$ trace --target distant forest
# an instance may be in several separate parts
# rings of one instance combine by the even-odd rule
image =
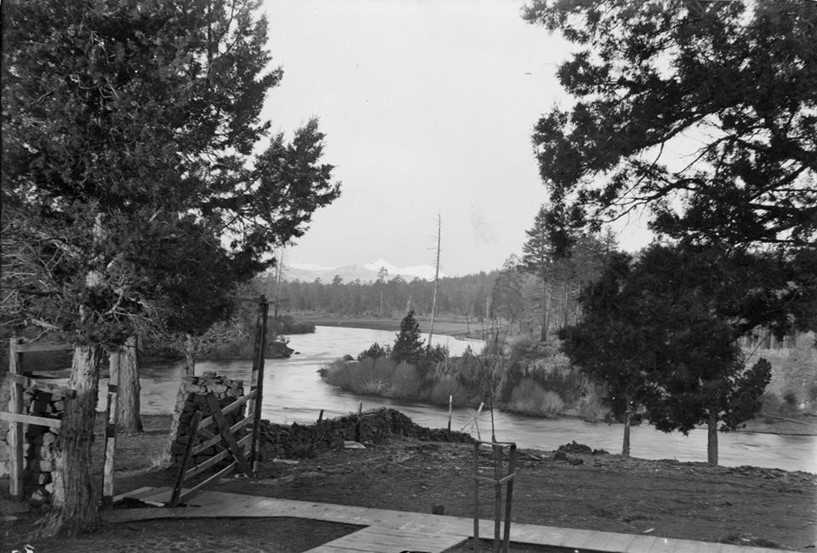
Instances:
[[[556,332],[563,325],[575,323],[581,312],[577,300],[581,285],[574,274],[554,272],[547,284],[547,293],[543,294],[541,279],[521,269],[518,257],[511,256],[502,269],[463,276],[440,278],[437,294],[436,316],[453,318],[480,323],[490,319],[499,319],[523,333],[540,332],[544,323],[543,312],[547,312],[548,333]],[[434,293],[434,282],[417,278],[410,281],[398,277],[371,282],[352,281],[346,283],[338,275],[329,283],[316,278],[313,282],[282,281],[278,290],[275,275],[271,273],[256,278],[254,288],[269,298],[279,297],[279,309],[281,313],[292,312],[315,311],[346,316],[377,317],[400,319],[407,313],[409,302],[419,318],[427,318],[431,315]],[[547,310],[543,310],[542,297],[547,297]]]
[[[418,316],[430,315],[433,301],[434,282],[417,278],[410,281],[397,277],[387,280],[368,282],[355,281],[344,282],[338,275],[330,282],[323,282],[319,278],[311,282],[291,281],[282,281],[278,295],[281,311],[319,311],[343,315],[392,317],[401,318],[406,314],[409,299]],[[437,299],[437,313],[447,315],[479,319],[490,315],[490,304],[492,292],[499,270],[458,277],[440,278]],[[262,291],[270,298],[276,297],[276,284],[274,274],[257,277],[257,283]]]

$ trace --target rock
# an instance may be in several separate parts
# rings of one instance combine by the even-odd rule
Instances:
[[[568,453],[579,454],[593,454],[593,449],[586,445],[582,444],[572,441],[571,443],[560,446],[557,451]]]
[[[366,447],[362,444],[356,441],[344,440],[344,449],[366,449]]]

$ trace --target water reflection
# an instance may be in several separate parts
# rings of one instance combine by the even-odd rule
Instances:
[[[448,420],[447,409],[411,402],[352,394],[327,385],[321,381],[317,369],[344,354],[355,355],[376,341],[382,344],[393,343],[395,332],[335,327],[318,327],[316,334],[292,336],[289,343],[299,354],[284,360],[266,360],[262,417],[281,423],[313,423],[322,408],[328,418],[356,412],[361,401],[365,409],[384,406],[397,408],[419,424],[431,427],[446,427]],[[622,425],[591,424],[575,419],[545,420],[497,412],[494,416],[494,429],[497,439],[517,442],[520,447],[552,450],[573,440],[599,449],[620,452]],[[750,465],[817,472],[817,437],[743,433],[719,434],[719,455],[721,464],[727,466]],[[706,430],[694,430],[686,437],[679,433],[666,434],[644,425],[633,428],[631,454],[635,457],[651,459],[676,459],[680,461],[706,461]],[[142,372],[142,412],[150,414],[167,413],[172,410],[182,372],[182,364],[147,367]],[[213,371],[249,383],[251,371],[250,361],[199,362],[196,372]],[[435,343],[447,345],[453,355],[459,355],[469,344],[477,351],[482,342],[459,340],[445,336],[435,336]],[[454,411],[451,428],[460,430],[475,416],[473,408]],[[491,417],[485,412],[478,418],[478,428],[483,439],[491,436]],[[467,429],[476,436],[476,430],[471,426]]]

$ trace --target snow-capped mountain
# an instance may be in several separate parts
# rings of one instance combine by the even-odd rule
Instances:
[[[386,261],[381,259],[360,265],[353,265],[338,267],[328,267],[312,264],[284,263],[283,279],[290,281],[299,280],[303,282],[311,282],[318,278],[323,282],[327,283],[332,281],[337,274],[345,282],[351,282],[357,280],[364,282],[371,282],[377,280],[381,268],[385,268],[388,274],[386,278],[390,280],[398,276],[406,280],[411,280],[418,278],[425,280],[434,280],[435,268],[429,265],[422,265],[400,268]],[[441,273],[441,277],[446,276]]]

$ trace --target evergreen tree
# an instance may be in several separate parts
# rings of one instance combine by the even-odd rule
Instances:
[[[228,279],[246,278],[267,265],[263,254],[301,232],[312,211],[333,198],[337,190],[326,183],[330,166],[318,164],[321,136],[314,124],[295,137],[297,157],[284,156],[276,141],[254,166],[253,151],[270,126],[259,118],[267,90],[277,85],[283,73],[270,69],[265,20],[257,17],[255,0],[157,3],[147,8],[137,1],[81,0],[68,3],[48,0],[40,2],[6,2],[3,6],[2,99],[3,135],[2,192],[4,327],[22,330],[31,323],[70,341],[75,347],[69,386],[77,390],[76,398],[66,403],[48,533],[77,533],[94,529],[100,521],[90,476],[92,435],[100,367],[105,350],[118,350],[141,326],[170,324],[175,308],[192,306],[183,295],[208,277],[191,266],[182,279],[159,259],[187,243],[201,246],[229,267]],[[211,309],[201,305],[179,315],[177,321],[200,322],[224,312],[220,294]],[[271,163],[283,156],[287,164]]]
[[[418,367],[424,353],[424,341],[421,337],[420,326],[414,316],[414,311],[412,308],[402,320],[400,326],[400,332],[396,335],[396,339],[392,349],[391,358],[396,362],[400,362],[405,361]]]
[[[533,227],[526,231],[528,238],[523,246],[522,268],[539,279],[540,284],[538,301],[540,302],[541,316],[541,322],[540,341],[545,342],[548,338],[550,323],[550,300],[554,268],[553,263],[554,255],[548,227],[549,214],[547,208],[542,204],[535,218]]]
[[[519,270],[520,261],[517,256],[511,255],[505,262],[502,269],[498,273],[491,292],[491,303],[494,315],[504,317],[512,325],[520,320],[523,315],[525,309],[523,293],[523,276]]]
[[[640,314],[645,308],[632,293],[632,288],[627,286],[631,271],[632,257],[626,253],[612,253],[608,258],[603,274],[580,298],[584,313],[582,318],[575,326],[563,328],[559,333],[563,341],[562,348],[571,361],[581,367],[582,371],[594,381],[600,383],[605,391],[603,403],[607,405],[615,419],[624,423],[622,455],[630,456],[630,427],[632,422],[638,419],[648,391],[648,376],[654,367],[656,348],[651,339],[657,335],[648,331],[642,325]]]
[[[612,0],[585,2],[535,0],[526,11],[526,19],[559,32],[576,46],[575,53],[557,70],[560,83],[575,100],[569,110],[553,109],[537,122],[533,136],[542,178],[550,191],[553,239],[562,247],[572,228],[595,227],[644,207],[654,213],[650,225],[655,231],[696,244],[728,244],[743,248],[764,244],[791,249],[813,246],[817,225],[817,132],[817,32],[817,3],[810,0],[784,0],[772,2],[680,2]],[[684,146],[678,138],[695,136],[696,149],[682,165],[671,159]]]

